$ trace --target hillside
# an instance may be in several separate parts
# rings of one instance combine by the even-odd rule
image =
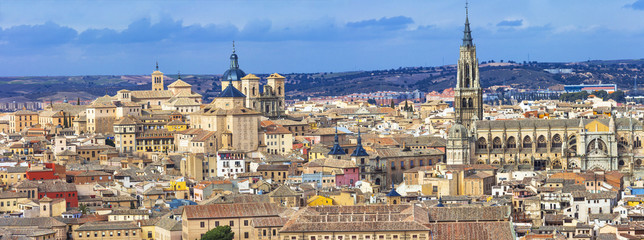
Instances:
[[[390,91],[402,91],[418,89],[422,91],[441,91],[454,86],[456,79],[456,65],[448,65],[437,67],[413,67],[383,70],[330,73],[297,73],[283,74],[287,79],[287,93],[290,98],[303,99],[307,97],[337,95],[385,90]],[[509,85],[516,88],[529,89],[542,89],[559,84],[569,84],[616,83],[621,90],[632,90],[635,77],[643,79],[644,60],[625,60],[593,61],[570,63],[511,63],[482,62],[480,68],[481,86]],[[62,100],[63,98],[89,100],[107,94],[114,95],[119,89],[141,90],[150,88],[150,75],[103,75],[101,76],[57,76],[27,77],[0,77],[0,102],[11,102]],[[219,75],[184,75],[181,79],[193,85],[193,89],[205,97],[208,102],[220,91]],[[571,69],[573,73],[549,73],[544,69]],[[166,84],[173,82],[177,75],[166,75]],[[264,79],[267,75],[258,74]]]

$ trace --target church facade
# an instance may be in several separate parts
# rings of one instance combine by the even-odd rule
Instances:
[[[642,168],[643,153],[641,145],[644,134],[642,130],[642,123],[635,119],[629,118],[606,118],[602,119],[538,119],[483,121],[476,122],[475,127],[476,138],[475,149],[475,163],[482,164],[495,164],[500,165],[513,164],[532,165],[537,170],[578,168],[584,170],[598,169],[607,170],[620,170],[625,171]]]

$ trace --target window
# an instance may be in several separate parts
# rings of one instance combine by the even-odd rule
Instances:
[[[266,236],[267,235],[267,231],[265,228],[262,233],[262,236]]]
[[[249,238],[249,233],[248,232],[244,232],[244,238]]]
[[[82,238],[82,233],[80,231],[78,234],[79,236],[77,237]]]
[[[234,225],[234,221],[230,221],[229,224],[229,226],[233,227]]]
[[[248,220],[244,220],[244,226],[248,226]]]
[[[125,231],[124,233],[126,237],[127,236],[129,235],[129,231]]]
[[[201,228],[205,228],[205,222],[201,221],[203,222],[200,222],[200,226]]]
[[[400,169],[405,169],[404,161],[400,161]]]
[[[148,231],[147,236],[148,234],[148,238],[152,238],[152,232],[150,231]]]

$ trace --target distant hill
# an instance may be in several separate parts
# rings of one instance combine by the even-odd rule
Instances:
[[[571,84],[616,83],[621,90],[633,90],[635,76],[640,79],[644,78],[644,59],[637,60],[603,60],[567,63],[513,63],[481,62],[480,67],[481,86],[509,85],[516,88],[531,89],[544,89],[557,84]],[[290,98],[304,99],[305,97],[343,95],[353,93],[363,93],[383,90],[394,91],[401,91],[418,89],[422,91],[441,91],[454,86],[456,81],[456,65],[434,67],[412,67],[384,70],[342,72],[332,73],[295,73],[283,74],[287,79],[287,93]],[[71,100],[78,98],[89,100],[107,94],[114,95],[119,89],[141,90],[150,89],[150,75],[98,75],[96,76],[57,76],[27,77],[0,77],[0,102],[10,102],[62,100],[65,96]],[[205,97],[208,102],[220,91],[219,75],[183,75],[181,79],[193,85],[193,89]],[[563,69],[572,71],[572,73],[549,73],[545,69]],[[176,80],[177,75],[166,75],[166,85]],[[265,79],[268,75],[257,74]]]

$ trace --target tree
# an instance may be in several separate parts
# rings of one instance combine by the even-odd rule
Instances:
[[[67,118],[65,112],[63,112],[63,128],[67,128],[68,127],[68,123]]]
[[[395,106],[394,101],[392,98],[390,105],[391,108],[394,109],[395,109]]]
[[[79,211],[83,214],[87,214],[88,212],[88,207],[84,204],[80,204],[79,207]]]
[[[215,228],[210,230],[204,234],[201,238],[201,240],[233,240],[234,238],[234,232],[231,231],[231,227],[229,226],[219,226]]]

